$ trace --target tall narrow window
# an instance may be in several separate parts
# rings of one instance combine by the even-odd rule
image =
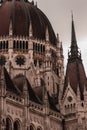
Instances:
[[[16,49],[15,43],[15,39],[13,42],[13,49]]]
[[[25,49],[25,42],[23,40],[23,49]]]
[[[8,49],[8,41],[6,41],[6,49]]]
[[[18,121],[15,121],[13,127],[14,127],[13,130],[20,130],[20,125]]]
[[[12,130],[12,124],[10,119],[8,118],[6,118],[6,130]]]
[[[26,48],[28,51],[28,41],[26,41]]]
[[[20,46],[19,49],[22,49],[22,42],[21,41],[19,42]]]
[[[0,51],[2,48],[2,40],[0,43]]]
[[[5,41],[3,41],[3,49],[5,49]]]
[[[17,40],[17,48],[17,50],[19,45],[18,44],[19,44]]]

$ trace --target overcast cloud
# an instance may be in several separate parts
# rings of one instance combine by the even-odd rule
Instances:
[[[71,11],[73,11],[75,26],[77,41],[77,42],[82,54],[82,57],[86,72],[87,74],[87,0],[34,0],[35,3],[37,1],[38,8],[40,8],[46,15],[49,19],[52,25],[55,32],[55,33],[59,33],[60,37],[60,39],[63,43],[64,52],[65,60],[65,67],[66,65],[68,49],[70,45],[71,39]],[[29,0],[31,1],[33,0]]]

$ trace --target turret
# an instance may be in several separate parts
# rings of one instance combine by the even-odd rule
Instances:
[[[32,41],[33,35],[32,22],[30,20],[29,33],[29,55],[30,59],[29,62],[31,63],[35,62],[33,60],[33,42]]]

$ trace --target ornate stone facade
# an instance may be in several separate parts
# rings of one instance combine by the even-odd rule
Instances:
[[[48,19],[40,9],[39,10],[36,4],[35,6],[33,1],[31,2],[19,0],[8,0],[4,2],[1,0],[0,9],[0,130],[45,130],[49,129],[53,130],[86,130],[87,127],[86,122],[87,115],[86,114],[87,98],[87,94],[86,89],[87,85],[86,78],[81,58],[81,55],[78,49],[75,33],[74,23],[72,19],[72,32],[71,47],[70,51],[68,55],[68,60],[66,74],[64,78],[64,60],[63,53],[62,42],[60,42],[59,35],[55,36],[53,29]]]

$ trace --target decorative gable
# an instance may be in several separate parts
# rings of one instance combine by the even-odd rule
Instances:
[[[76,95],[73,90],[71,86],[70,87],[70,83],[69,82],[67,88],[63,97],[62,103],[63,105],[63,109],[65,110],[63,110],[65,114],[67,113],[71,113],[69,112],[73,111],[71,112],[75,111],[76,103]]]

